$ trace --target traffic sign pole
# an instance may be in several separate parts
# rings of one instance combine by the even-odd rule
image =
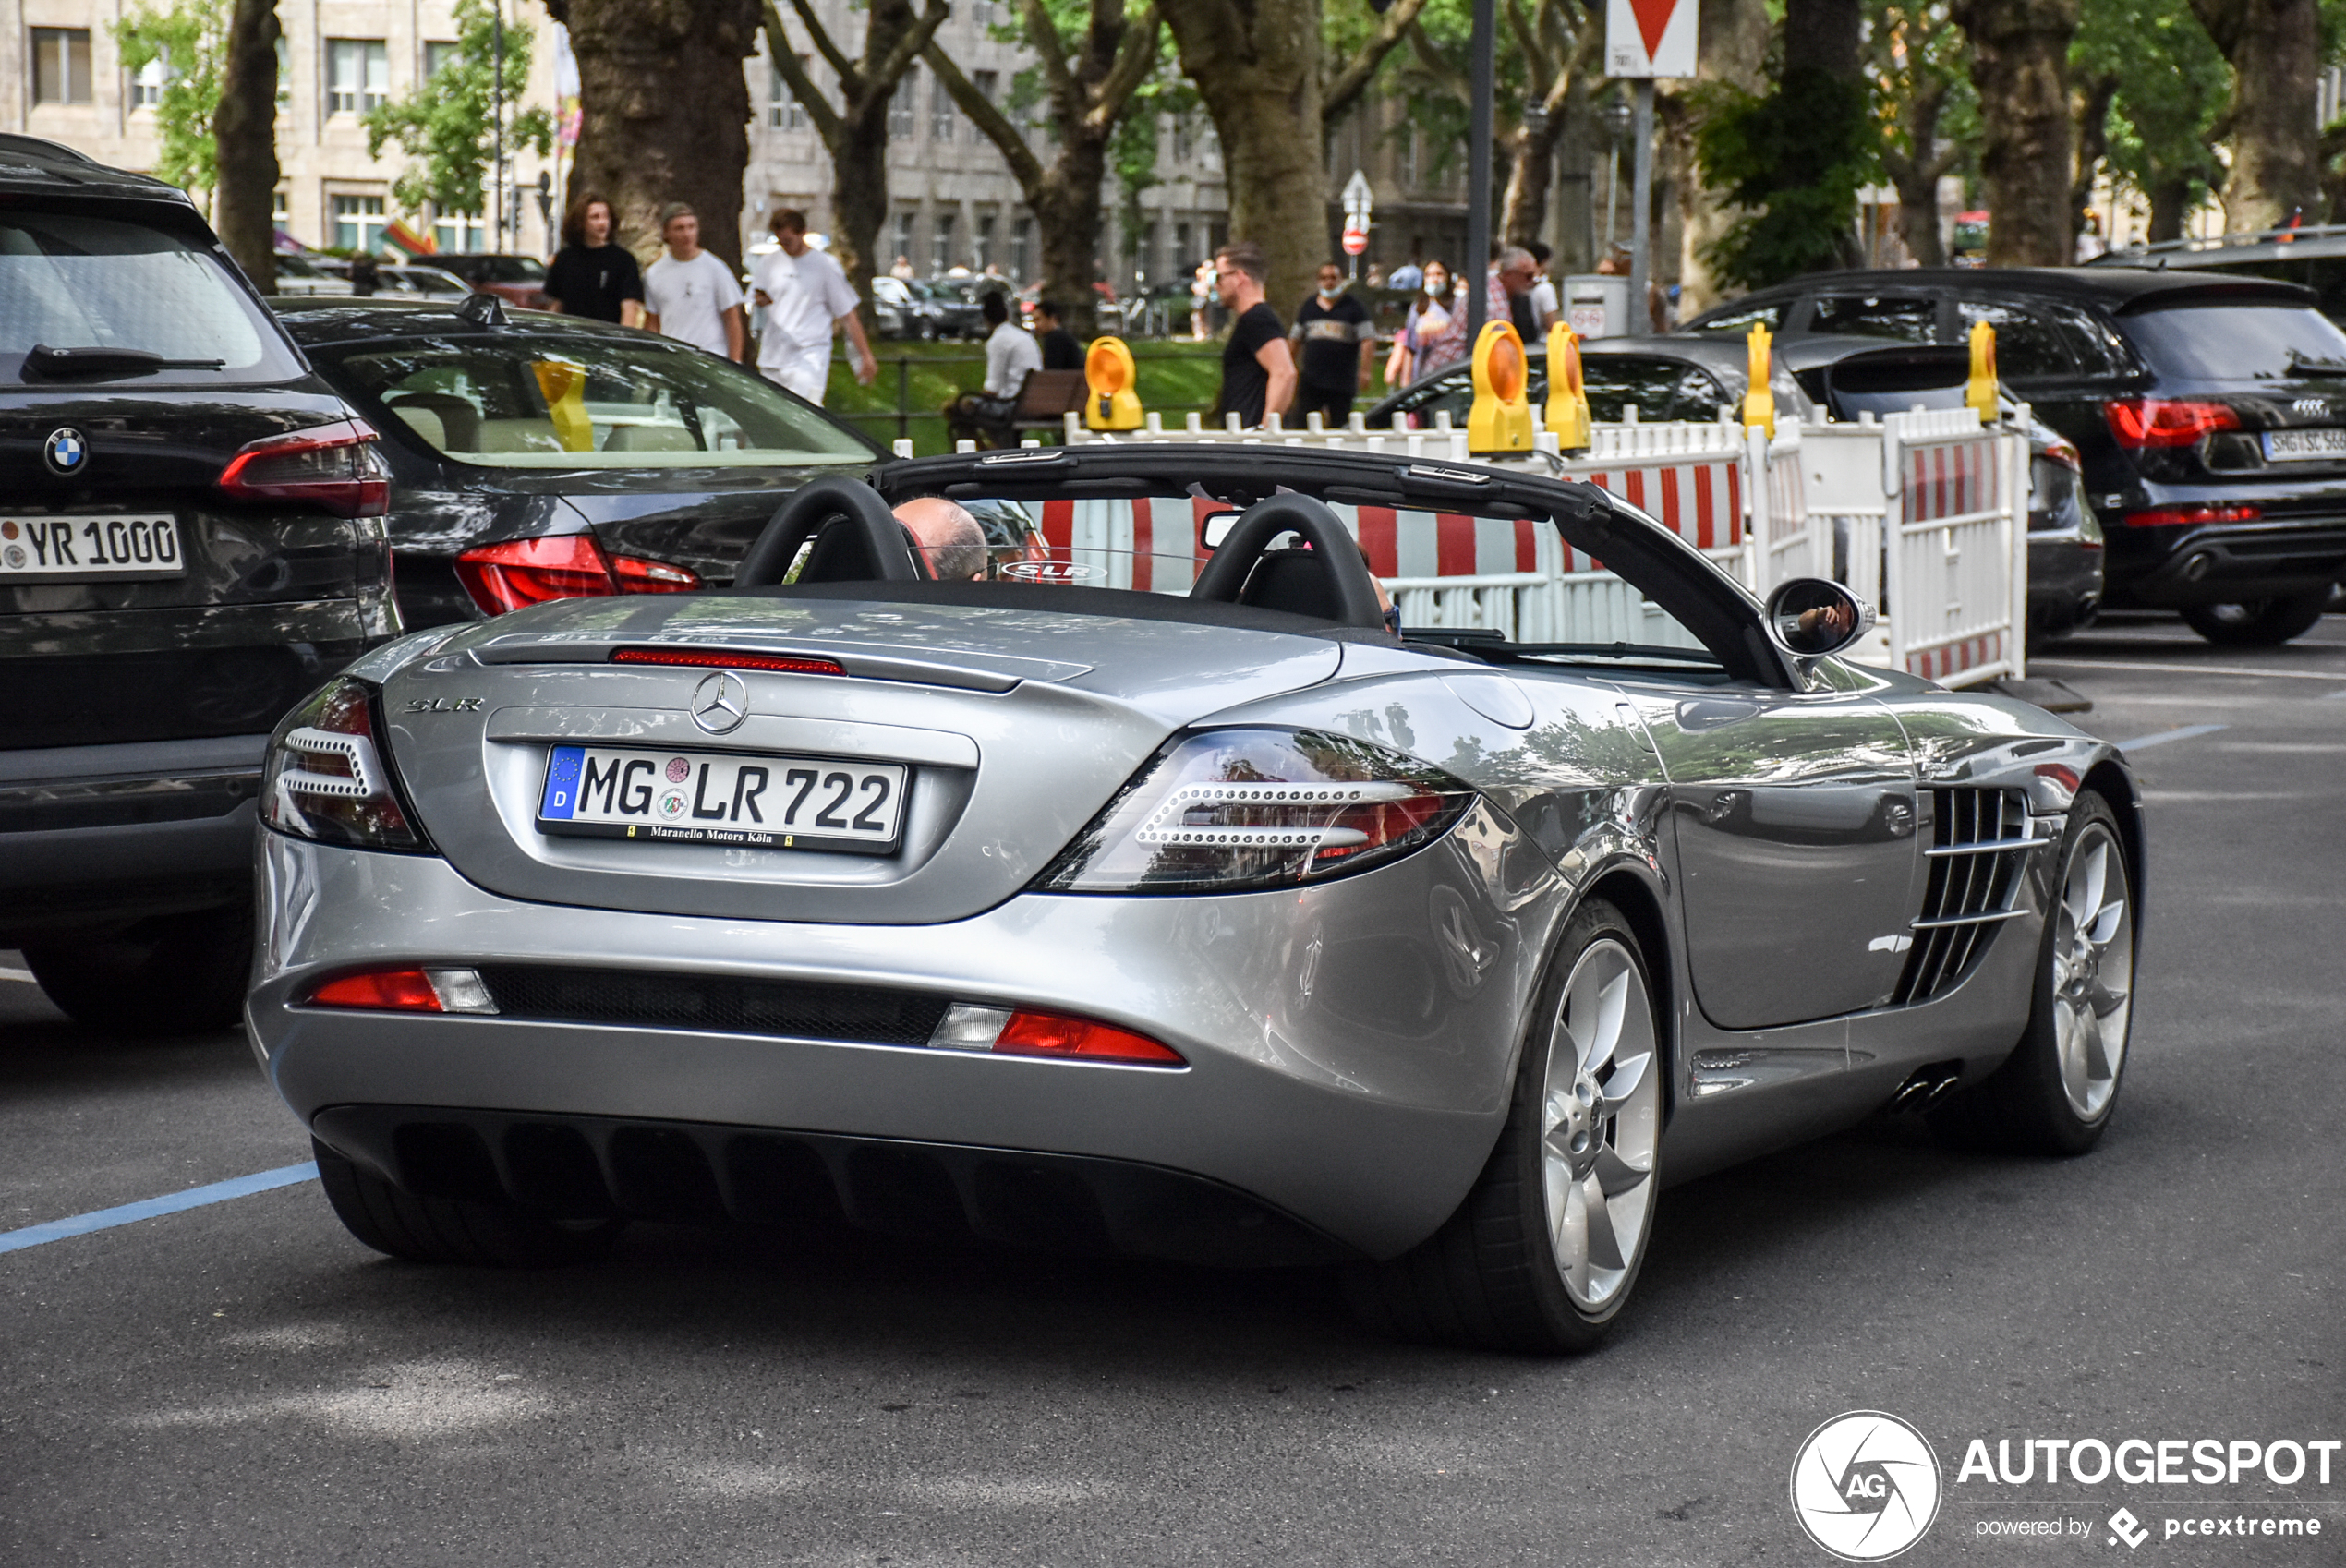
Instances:
[[[1467,282],[1467,344],[1477,344],[1486,319],[1491,234],[1490,200],[1493,169],[1495,0],[1475,0],[1471,33],[1471,100],[1469,142],[1469,251],[1463,274]]]

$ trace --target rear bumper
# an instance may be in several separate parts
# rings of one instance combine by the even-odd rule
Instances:
[[[2140,528],[2116,525],[2110,529],[2109,600],[2113,605],[2160,609],[2297,594],[2346,574],[2346,520]]]
[[[2105,549],[2098,538],[2089,543],[2075,529],[2057,532],[2031,533],[2028,537],[2027,609],[2029,630],[2039,634],[2056,634],[2091,620],[2106,591]]]
[[[0,752],[0,941],[16,944],[156,915],[215,907],[242,905],[248,896],[257,801],[266,735]]]
[[[1017,1235],[1021,1223],[986,1194],[1010,1185],[1089,1192],[1115,1248],[1198,1260],[1217,1252],[1199,1236],[1222,1234],[1226,1261],[1398,1253],[1433,1232],[1480,1173],[1506,1109],[1521,1010],[1534,985],[1546,904],[1501,911],[1459,834],[1389,867],[1307,890],[1209,898],[1021,897],[969,921],[929,926],[827,925],[682,917],[518,903],[482,891],[439,860],[330,849],[264,832],[260,859],[262,932],[247,1022],[272,1083],[320,1138],[358,1160],[396,1166],[398,1128],[435,1120],[473,1126],[509,1193],[526,1187],[505,1150],[514,1125],[569,1128],[613,1203],[646,1184],[627,1174],[625,1127],[676,1132],[668,1167],[727,1213],[753,1214],[762,1200],[729,1174],[739,1158],[816,1163],[849,1219],[887,1211],[880,1169],[955,1198],[972,1231]],[[319,1009],[294,1005],[317,977],[360,963],[563,965],[893,988],[1092,1016],[1164,1040],[1189,1062],[1181,1070],[1012,1058],[901,1046],[659,1027]],[[1461,917],[1499,961],[1457,961]],[[1225,1216],[1201,1232],[1185,1212]]]

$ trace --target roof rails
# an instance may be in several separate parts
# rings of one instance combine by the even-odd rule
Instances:
[[[2112,257],[2203,251],[2262,243],[2339,236],[2346,236],[2346,223],[2327,223],[2229,233],[2217,236],[2182,239],[2115,247],[2107,253]]]
[[[80,151],[50,139],[16,133],[0,132],[0,151],[4,151],[93,165],[95,161]]]

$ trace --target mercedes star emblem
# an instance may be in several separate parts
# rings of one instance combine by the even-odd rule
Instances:
[[[89,453],[88,440],[79,429],[67,427],[55,429],[47,438],[43,454],[46,464],[54,474],[69,476],[78,475],[85,468]]]
[[[710,674],[696,685],[688,706],[695,723],[709,734],[728,733],[741,724],[747,714],[747,693],[745,684],[739,677],[727,671]]]

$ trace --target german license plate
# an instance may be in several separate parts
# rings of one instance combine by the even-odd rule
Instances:
[[[2271,461],[2346,461],[2346,428],[2318,428],[2267,431],[2264,436],[2266,457]]]
[[[556,745],[551,747],[538,814],[538,828],[546,834],[876,853],[890,852],[899,845],[908,772],[903,765],[791,755],[766,755]]]
[[[0,581],[111,578],[162,578],[178,575],[187,570],[175,516],[166,513],[107,513],[30,517],[0,515]]]

